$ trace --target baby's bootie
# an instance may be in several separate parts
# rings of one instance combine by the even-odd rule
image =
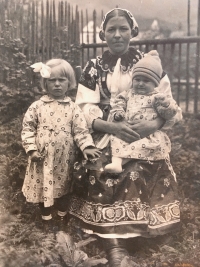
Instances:
[[[105,171],[111,173],[117,173],[115,174],[120,173],[124,170],[122,170],[122,166],[121,165],[117,165],[113,163],[109,164],[107,164],[104,168]]]

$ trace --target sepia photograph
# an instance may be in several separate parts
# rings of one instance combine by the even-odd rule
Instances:
[[[0,267],[199,267],[200,249],[200,105],[200,0],[109,0],[0,0]]]

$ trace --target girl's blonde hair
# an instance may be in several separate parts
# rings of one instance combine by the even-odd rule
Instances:
[[[51,68],[58,67],[60,68],[61,74],[68,78],[69,82],[69,90],[72,89],[76,88],[76,80],[74,71],[72,67],[66,60],[60,59],[52,59],[48,61],[45,64]],[[46,90],[46,83],[47,79],[42,77],[41,82],[41,84],[42,88]]]

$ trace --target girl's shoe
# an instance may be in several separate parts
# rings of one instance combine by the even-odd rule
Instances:
[[[64,215],[66,216],[61,216],[57,215],[56,222],[56,227],[58,231],[62,231],[66,230],[67,225],[69,221],[69,214]]]

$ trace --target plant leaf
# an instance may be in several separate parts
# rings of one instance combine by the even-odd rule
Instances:
[[[94,257],[93,258],[89,258],[84,261],[81,266],[84,267],[90,267],[95,266],[99,264],[105,264],[109,261],[105,258],[97,259]]]
[[[84,240],[79,241],[76,245],[77,249],[78,248],[85,246],[91,242],[97,241],[96,240],[96,238],[92,237],[90,237]]]

